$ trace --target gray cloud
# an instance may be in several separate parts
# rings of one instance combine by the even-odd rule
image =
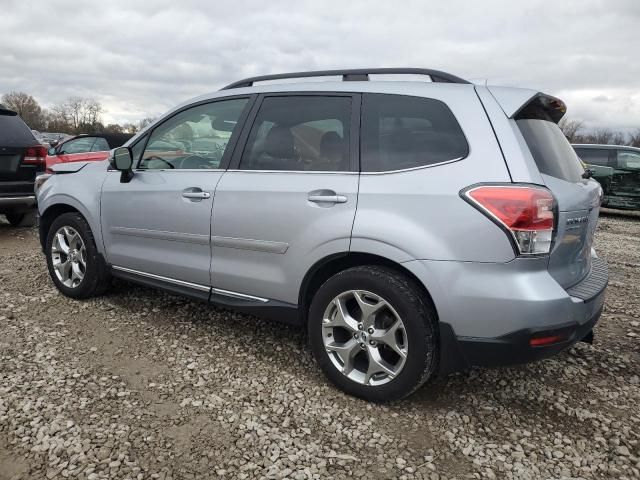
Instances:
[[[584,119],[587,125],[620,128],[640,128],[640,64],[635,57],[640,45],[637,29],[640,19],[640,2],[636,0],[529,1],[515,2],[492,0],[482,2],[451,0],[446,2],[296,1],[249,1],[219,2],[188,0],[129,1],[31,0],[0,0],[3,22],[0,31],[0,92],[17,89],[29,92],[44,104],[52,105],[70,95],[94,96],[104,104],[106,120],[127,121],[162,112],[184,99],[211,91],[245,76],[286,71],[347,67],[394,66],[424,66],[445,70],[467,78],[486,80],[490,83],[536,88],[563,98],[568,104],[570,117]]]

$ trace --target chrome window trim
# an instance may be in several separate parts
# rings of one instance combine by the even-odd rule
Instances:
[[[327,174],[358,175],[360,172],[348,171],[316,171],[294,170],[258,170],[236,169],[228,169],[227,172],[253,173],[283,173],[292,174],[296,173],[313,174]]]
[[[196,172],[200,173],[207,172],[223,172],[227,170],[221,169],[178,169],[180,168],[172,169],[141,169],[137,168],[132,171],[137,172]]]
[[[207,172],[224,172],[228,170],[222,169],[139,169],[135,168],[137,169],[133,169],[133,172],[139,173],[144,172],[196,172],[200,173]],[[107,172],[120,172],[120,171],[112,168],[108,168]]]
[[[372,172],[334,171],[316,171],[294,170],[257,170],[235,169],[228,169],[227,172],[258,173],[293,173],[316,174],[340,174],[347,175],[345,174],[356,175],[360,174],[363,175],[381,175],[406,172],[430,168],[448,164],[460,161],[470,157],[468,155],[466,156],[457,158],[441,162],[402,169]]]
[[[456,158],[454,159],[427,165],[424,165],[402,169],[392,170],[388,170],[372,172],[359,172],[363,175],[376,175],[398,173],[407,172],[435,167],[452,163],[460,161],[468,158],[468,154],[467,156]]]

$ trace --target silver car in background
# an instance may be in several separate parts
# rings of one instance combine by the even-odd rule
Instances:
[[[557,125],[566,110],[563,101],[533,90],[475,85],[445,72],[421,69],[363,69],[275,75],[246,79],[176,107],[111,154],[110,161],[55,165],[54,174],[37,182],[41,241],[53,283],[68,297],[85,298],[104,292],[113,276],[220,305],[305,326],[316,361],[332,382],[348,393],[376,402],[404,398],[435,375],[469,368],[526,362],[550,356],[581,340],[588,340],[601,313],[608,276],[606,264],[592,247],[602,194],[598,183],[590,179]],[[402,81],[403,74],[423,75],[432,81]]]

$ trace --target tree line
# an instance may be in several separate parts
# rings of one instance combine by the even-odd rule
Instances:
[[[69,134],[88,133],[129,133],[133,134],[153,122],[154,118],[145,118],[136,123],[111,124],[103,125],[101,115],[104,109],[96,99],[72,96],[49,109],[42,108],[32,95],[22,92],[13,91],[2,96],[0,102],[8,108],[17,112],[29,127],[34,130]],[[563,118],[558,124],[570,143],[604,144],[621,145],[640,147],[640,127],[634,132],[625,132],[608,128],[586,129],[583,122],[579,120]]]
[[[559,126],[571,144],[598,144],[621,145],[640,147],[640,127],[632,132],[626,132],[607,128],[585,129],[583,121],[564,118],[559,122]]]
[[[48,109],[42,108],[34,97],[24,92],[14,91],[1,95],[0,104],[11,110],[15,110],[31,129],[43,132],[50,132],[71,134],[88,133],[128,133],[133,134],[153,121],[153,118],[145,118],[136,123],[127,122],[122,124],[112,123],[105,125],[102,121],[102,115],[104,111],[101,104],[95,99],[76,96],[72,96]]]

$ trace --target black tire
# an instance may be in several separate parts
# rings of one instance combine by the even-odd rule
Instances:
[[[36,210],[21,213],[5,214],[5,216],[10,224],[15,227],[31,227],[35,226],[36,222]]]
[[[60,292],[69,297],[77,299],[83,299],[101,295],[106,291],[110,283],[110,275],[107,267],[102,257],[97,250],[94,237],[88,224],[82,215],[78,213],[65,213],[54,219],[47,234],[45,253],[50,277]],[[57,276],[53,267],[52,250],[53,239],[57,231],[64,226],[71,227],[78,232],[86,248],[86,269],[83,280],[75,287],[69,287],[64,285]]]
[[[379,266],[361,266],[345,270],[333,276],[322,285],[314,295],[309,311],[308,320],[308,332],[310,345],[316,361],[329,379],[338,387],[347,393],[373,402],[386,402],[400,399],[409,395],[431,378],[436,373],[439,355],[436,312],[430,300],[410,278],[392,269]],[[408,345],[407,355],[404,366],[396,377],[384,384],[375,386],[365,385],[352,380],[343,374],[330,359],[324,345],[322,327],[324,313],[327,307],[337,295],[350,290],[365,290],[380,296],[393,307],[404,323]]]
[[[25,213],[12,213],[4,214],[7,220],[12,226],[17,227],[30,227],[35,225],[35,213],[27,212]]]

